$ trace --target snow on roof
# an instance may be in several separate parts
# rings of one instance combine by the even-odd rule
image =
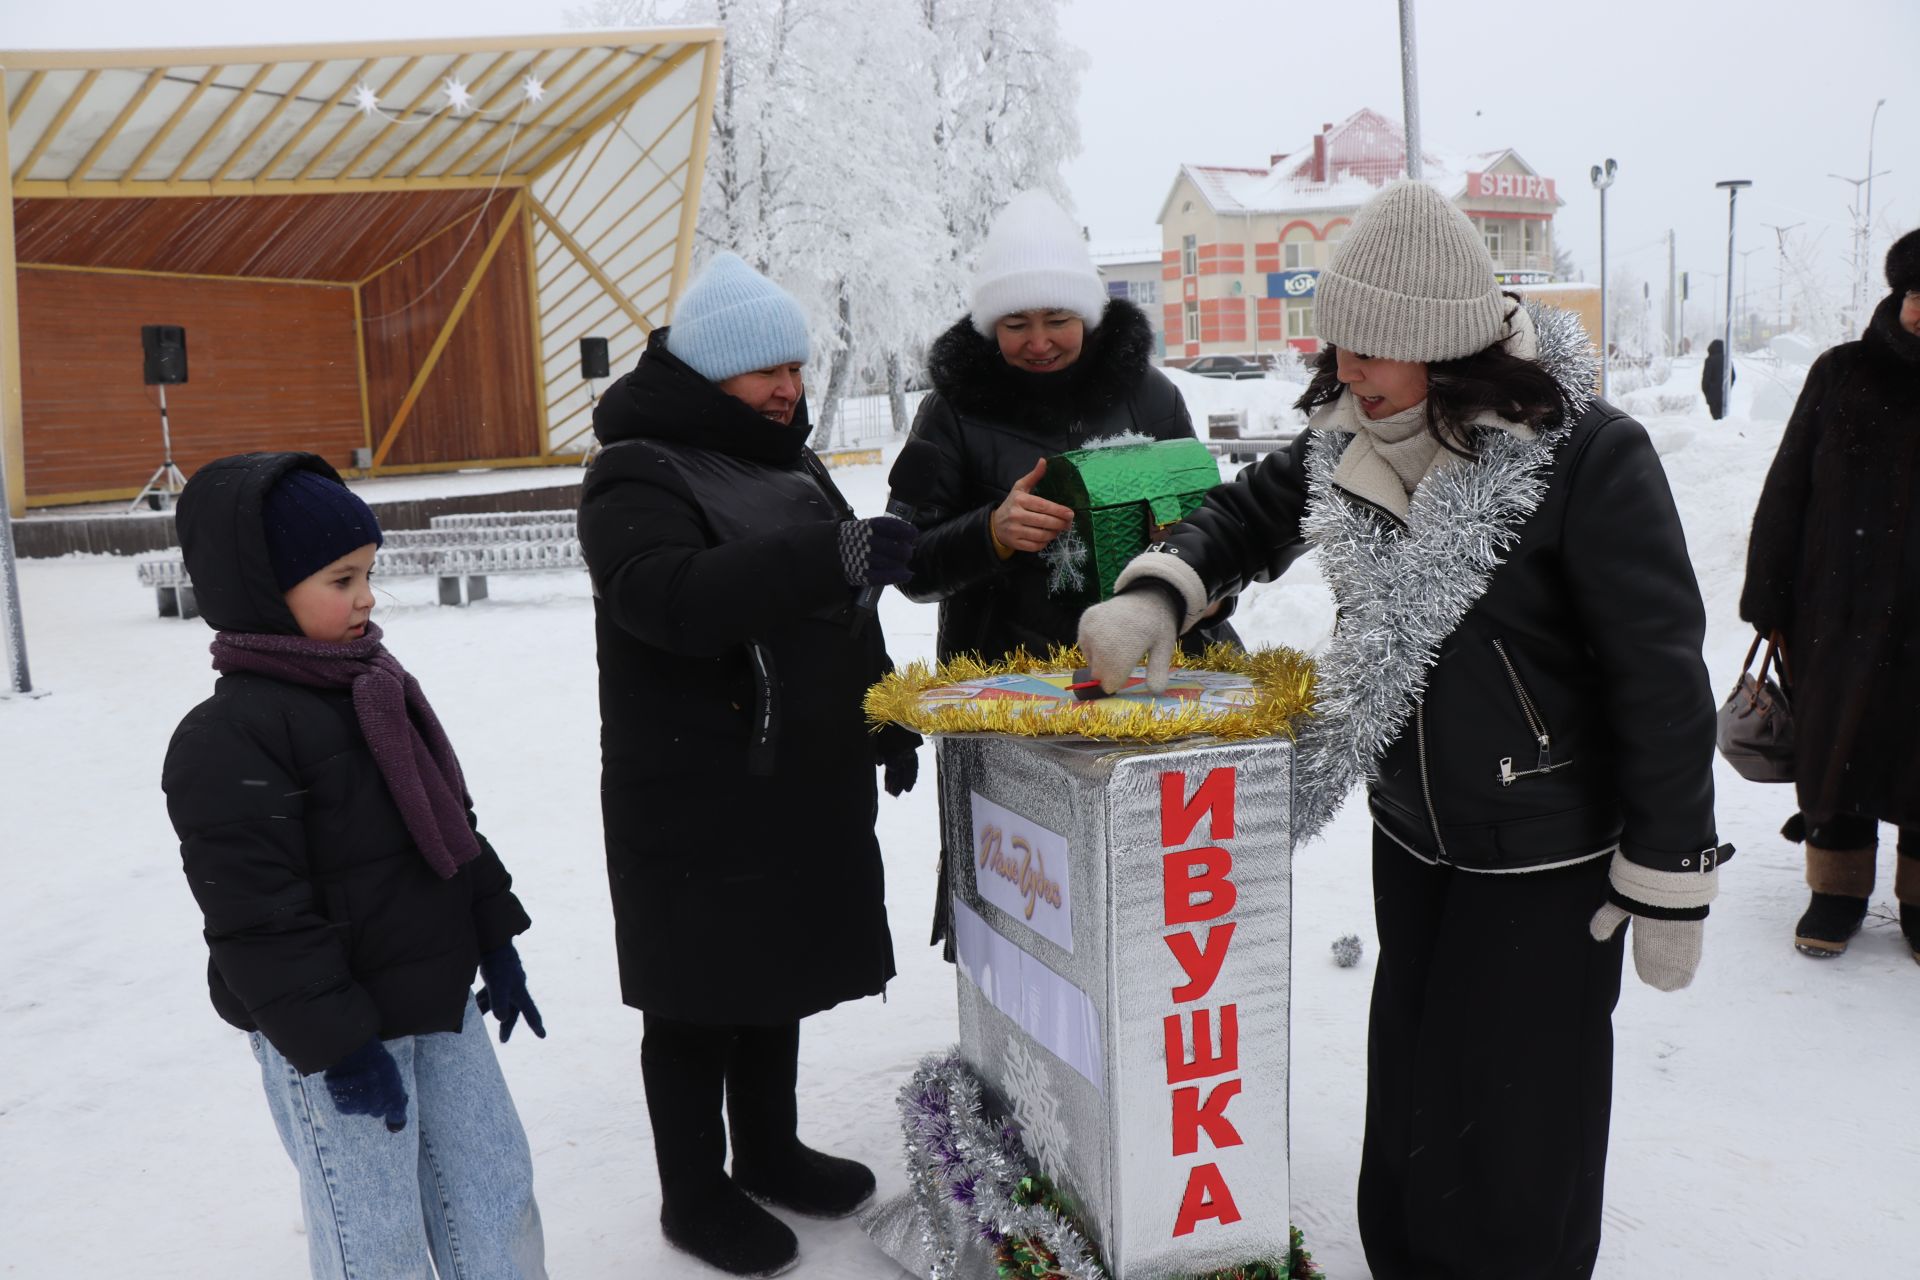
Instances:
[[[1384,184],[1405,175],[1405,136],[1398,122],[1364,107],[1339,124],[1325,130],[1324,181],[1314,181],[1316,138],[1276,155],[1271,168],[1183,164],[1181,170],[1217,213],[1261,214],[1358,208]],[[1466,174],[1492,167],[1514,152],[1505,148],[1473,153],[1441,153],[1422,147],[1423,179],[1457,200],[1465,195]]]
[[[1147,264],[1159,264],[1162,259],[1162,246],[1158,238],[1137,240],[1096,243],[1089,246],[1090,256],[1097,267]]]

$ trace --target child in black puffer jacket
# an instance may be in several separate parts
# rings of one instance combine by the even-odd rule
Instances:
[[[313,1276],[431,1274],[523,1279],[546,1276],[528,1145],[480,1016],[491,1008],[504,1043],[522,1013],[537,1036],[545,1034],[511,939],[530,926],[502,863],[476,828],[458,762],[419,686],[382,645],[368,580],[381,534],[371,510],[315,455],[279,452],[223,458],[198,471],[181,496],[177,529],[204,617],[214,629],[215,693],[184,718],[167,752],[162,780],[189,884],[204,914],[212,1003],[225,1020],[249,1034],[281,1140],[299,1171]],[[477,965],[485,983],[477,1001],[470,990]]]

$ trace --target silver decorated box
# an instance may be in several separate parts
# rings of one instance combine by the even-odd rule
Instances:
[[[954,914],[962,1055],[1020,1127],[1026,1150],[1066,1196],[1118,1280],[1186,1275],[1257,1260],[1285,1263],[1288,1247],[1288,1074],[1291,744],[1283,740],[1142,747],[952,735],[939,740],[942,817]]]

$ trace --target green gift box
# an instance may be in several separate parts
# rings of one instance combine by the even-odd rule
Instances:
[[[1055,597],[1088,605],[1109,599],[1122,568],[1155,538],[1159,530],[1183,518],[1200,505],[1207,491],[1220,482],[1218,465],[1204,442],[1188,438],[1082,449],[1051,457],[1035,494],[1073,509],[1075,522],[1043,553],[1051,568],[1050,591]]]

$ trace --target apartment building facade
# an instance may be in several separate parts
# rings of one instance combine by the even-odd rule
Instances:
[[[1319,349],[1313,312],[1316,283],[1359,209],[1382,185],[1405,174],[1405,139],[1397,122],[1366,108],[1337,125],[1327,123],[1305,148],[1273,155],[1264,169],[1183,164],[1162,206],[1161,294],[1157,315],[1167,364],[1181,366],[1204,355],[1231,354],[1256,358],[1286,346],[1308,354]],[[1485,240],[1502,283],[1522,285],[1553,282],[1555,212],[1561,204],[1553,179],[1539,174],[1511,149],[1455,156],[1423,153],[1423,176],[1462,208]]]

